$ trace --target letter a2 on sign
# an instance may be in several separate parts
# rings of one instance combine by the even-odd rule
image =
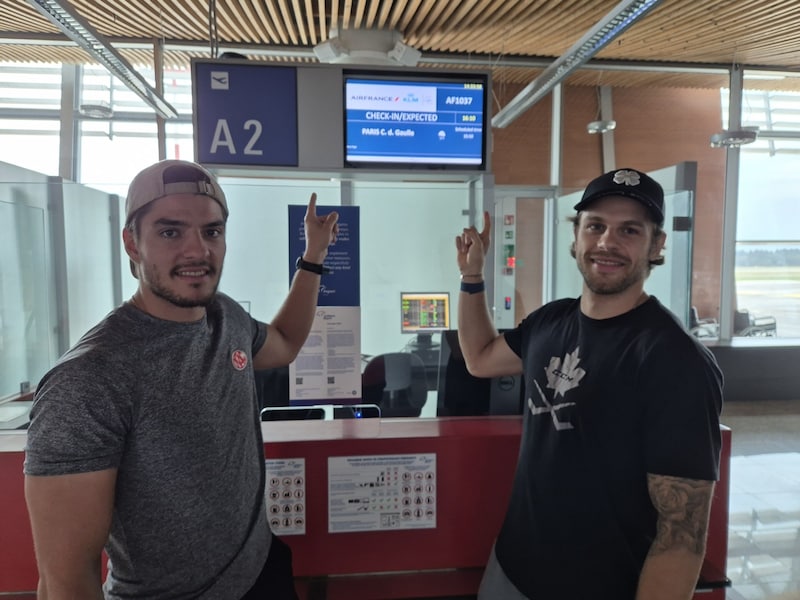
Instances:
[[[297,102],[297,76],[295,67],[276,66],[221,60],[195,60],[192,64],[194,107],[195,155],[198,162],[208,165],[298,167]]]

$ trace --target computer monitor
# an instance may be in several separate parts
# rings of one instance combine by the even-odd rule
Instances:
[[[407,334],[417,334],[417,346],[422,347],[431,346],[431,335],[450,329],[450,305],[449,292],[401,292],[400,298],[401,308],[401,332]]]
[[[431,334],[438,333],[450,329],[450,292],[400,292],[400,332],[417,334],[417,345],[423,347],[431,345]]]
[[[468,372],[459,344],[457,330],[447,330],[442,333],[440,352],[439,379],[437,395],[437,416],[511,415],[522,414],[524,403],[524,387],[522,375],[504,376],[489,378],[476,377]]]

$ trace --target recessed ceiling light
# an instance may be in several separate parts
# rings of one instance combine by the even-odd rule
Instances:
[[[608,131],[614,130],[616,126],[616,121],[612,120],[596,120],[598,121],[593,121],[587,124],[587,132],[590,134],[604,133]]]
[[[736,147],[756,141],[758,133],[756,128],[744,128],[740,130],[724,130],[711,136],[710,141],[711,147]]]

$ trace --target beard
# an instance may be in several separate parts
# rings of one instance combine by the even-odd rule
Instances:
[[[202,265],[188,265],[191,266],[201,266],[208,269],[208,276],[214,280],[213,287],[206,293],[201,295],[193,296],[182,295],[167,285],[163,279],[158,273],[152,274],[148,273],[145,279],[154,295],[178,307],[185,308],[206,307],[212,302],[216,295],[221,273],[221,268],[219,271],[210,265],[206,264]],[[169,278],[176,277],[179,270],[177,267],[170,272]],[[199,290],[203,285],[199,283],[190,285],[192,287]],[[186,269],[188,266],[182,266],[181,269]]]
[[[638,285],[646,279],[649,273],[649,260],[640,261],[633,265],[632,269],[623,274],[621,278],[606,278],[592,271],[592,260],[590,256],[584,255],[582,259],[577,261],[577,265],[586,286],[592,292],[599,295],[610,295],[619,294],[629,289],[633,286]],[[612,255],[608,255],[609,259],[619,260],[625,265],[624,261]],[[599,258],[601,255],[594,255]]]

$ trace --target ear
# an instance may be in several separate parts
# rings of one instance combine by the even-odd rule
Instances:
[[[650,259],[652,260],[661,257],[665,246],[666,238],[667,238],[666,233],[662,231],[653,241],[651,245]]]
[[[574,258],[576,258],[576,243],[577,242],[573,241],[570,246],[570,255]]]
[[[123,243],[125,250],[129,257],[133,262],[138,264],[141,260],[136,241],[132,232],[127,227],[122,230]]]

